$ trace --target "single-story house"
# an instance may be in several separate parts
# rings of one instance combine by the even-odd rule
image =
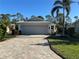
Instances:
[[[76,22],[75,22],[67,26],[67,28],[73,27],[74,28],[76,33],[79,33],[79,21],[78,21]]]
[[[50,22],[46,21],[21,21],[17,22],[18,27],[20,32],[21,31],[22,34],[25,35],[29,34],[30,35],[37,35],[44,34],[42,35],[46,34],[44,35],[48,34],[52,34],[55,33],[57,29],[56,30],[56,25]]]

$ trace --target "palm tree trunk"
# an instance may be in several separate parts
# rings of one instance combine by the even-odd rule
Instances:
[[[57,22],[59,19],[58,20],[59,9],[57,9],[57,10]]]
[[[65,34],[65,10],[63,6],[63,37]]]

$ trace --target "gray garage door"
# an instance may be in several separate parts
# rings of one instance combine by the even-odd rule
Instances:
[[[48,34],[48,25],[21,25],[21,30],[22,34],[28,34],[32,35],[39,34]]]

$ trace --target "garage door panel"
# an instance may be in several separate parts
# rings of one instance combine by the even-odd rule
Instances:
[[[22,34],[48,34],[48,26],[44,25],[43,26],[37,25],[22,25],[21,28]]]

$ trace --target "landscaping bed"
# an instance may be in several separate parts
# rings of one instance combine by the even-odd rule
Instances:
[[[78,38],[76,39],[77,38],[67,37],[58,37],[52,36],[54,37],[49,37],[48,40],[52,50],[53,50],[59,55],[66,59],[79,59],[79,39]]]
[[[3,41],[8,40],[8,39],[16,37],[16,35],[11,35],[7,34],[6,36],[5,34],[5,38],[0,40],[0,42]]]

